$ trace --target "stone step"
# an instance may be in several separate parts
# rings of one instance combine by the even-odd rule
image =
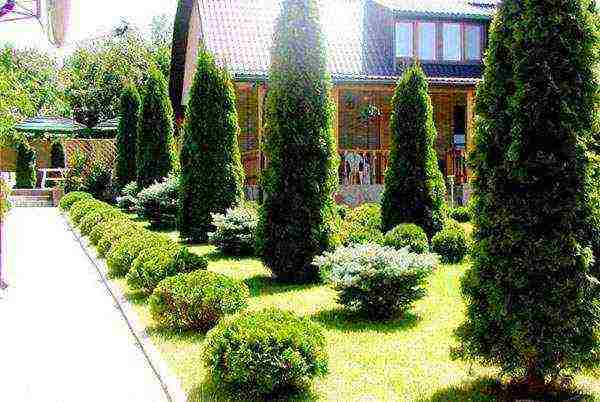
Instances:
[[[43,196],[10,196],[9,199],[12,206],[16,208],[23,207],[54,207],[53,201],[51,197]]]

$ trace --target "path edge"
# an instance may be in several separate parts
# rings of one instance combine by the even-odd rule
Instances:
[[[112,283],[108,277],[108,269],[105,260],[98,258],[96,251],[90,247],[89,242],[71,223],[67,216],[61,211],[62,218],[77,242],[95,268],[102,282],[110,294],[144,356],[158,380],[169,402],[185,402],[189,399],[183,389],[179,380],[171,371],[160,352],[153,343],[146,332],[146,328],[131,304],[127,299],[123,289],[119,286]]]

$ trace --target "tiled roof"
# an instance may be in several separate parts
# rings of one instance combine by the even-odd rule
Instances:
[[[499,0],[374,0],[378,3],[393,10],[398,14],[409,16],[419,16],[435,18],[454,18],[477,19],[489,20],[494,12]]]
[[[208,50],[239,79],[265,79],[270,63],[270,51],[275,21],[280,11],[280,0],[198,0],[201,21],[202,41]],[[365,0],[320,0],[321,19],[328,47],[329,69],[335,81],[393,81],[402,73],[394,65],[394,56],[390,55],[392,43],[382,43],[382,33],[375,31],[381,27],[373,27],[365,23]],[[425,70],[433,83],[474,83],[480,75],[481,68],[469,66],[425,65]],[[376,0],[377,3],[389,1],[399,4],[429,3],[429,0]],[[430,0],[433,4],[440,2],[465,4],[467,0]],[[493,0],[476,0],[480,2]]]

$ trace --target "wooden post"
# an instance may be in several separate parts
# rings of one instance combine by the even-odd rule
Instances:
[[[467,159],[474,146],[475,124],[475,107],[476,95],[475,88],[470,88],[467,92],[467,107],[466,114],[467,122],[466,145],[466,153]],[[467,175],[469,179],[472,175],[471,169],[467,169]]]

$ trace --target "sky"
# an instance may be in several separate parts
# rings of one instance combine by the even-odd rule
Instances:
[[[49,43],[42,28],[38,22],[34,20],[0,23],[0,42],[9,42],[20,48],[27,47],[36,47],[55,52],[60,55],[72,50],[74,42],[96,37],[105,33],[115,26],[124,18],[143,29],[147,28],[153,16],[164,14],[175,15],[177,0],[71,0],[72,7],[71,18],[71,24],[67,38],[68,43],[65,49],[57,50]],[[4,5],[4,0],[0,0],[0,5]]]

